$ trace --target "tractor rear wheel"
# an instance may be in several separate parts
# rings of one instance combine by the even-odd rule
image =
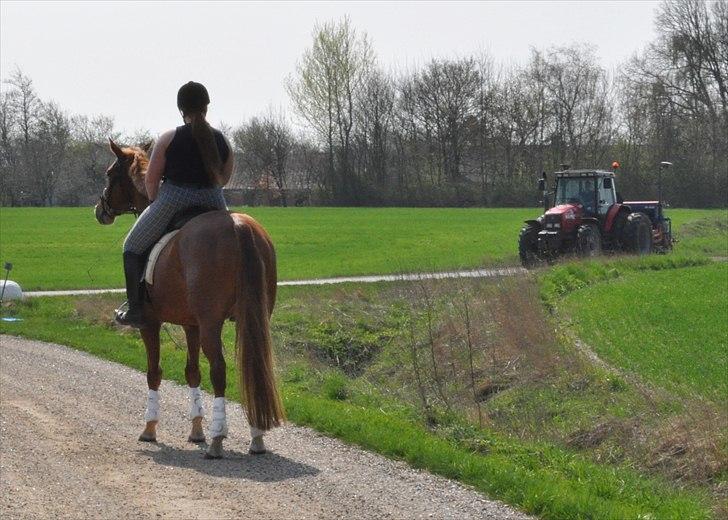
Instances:
[[[647,215],[639,212],[628,214],[622,233],[623,237],[621,241],[625,252],[632,254],[643,255],[651,254],[653,248],[652,229],[651,221]]]
[[[579,256],[589,258],[601,255],[602,251],[602,242],[600,233],[598,227],[592,223],[588,223],[580,226],[577,232],[577,238],[576,245]]]
[[[543,263],[543,259],[538,255],[538,234],[541,229],[540,226],[533,224],[528,224],[522,228],[519,237],[519,254],[522,264],[526,268],[533,268]]]

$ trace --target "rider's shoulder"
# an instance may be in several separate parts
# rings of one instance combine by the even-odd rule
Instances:
[[[167,131],[161,134],[158,140],[159,143],[164,145],[168,145],[173,139],[176,133],[177,129],[176,128]]]

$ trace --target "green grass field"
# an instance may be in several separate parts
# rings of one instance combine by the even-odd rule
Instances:
[[[346,208],[271,208],[256,207],[242,209],[260,221],[272,236],[278,252],[279,278],[283,280],[363,274],[408,272],[517,264],[517,238],[524,219],[537,217],[539,209],[498,209]],[[13,277],[25,290],[122,287],[121,250],[124,238],[134,220],[129,216],[120,217],[112,226],[101,226],[94,220],[92,208],[0,208],[0,261],[14,263]],[[728,214],[723,210],[670,210],[677,236],[682,238],[675,249],[721,256],[728,256]],[[680,237],[682,225],[704,219],[701,226],[690,228],[692,235]]]
[[[728,263],[654,272],[632,272],[613,280],[592,285],[568,294],[561,306],[573,320],[579,336],[585,341],[607,362],[641,375],[654,384],[678,392],[694,392],[717,403],[728,403]]]

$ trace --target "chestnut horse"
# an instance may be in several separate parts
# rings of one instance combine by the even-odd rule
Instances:
[[[162,375],[160,364],[160,329],[163,322],[178,324],[184,327],[188,348],[185,374],[190,390],[191,442],[204,442],[205,438],[201,423],[204,416],[200,391],[199,348],[209,360],[211,380],[215,396],[210,433],[212,441],[207,450],[206,457],[217,458],[222,457],[222,441],[228,433],[225,412],[226,369],[221,333],[225,319],[234,318],[236,327],[236,363],[241,401],[245,406],[251,430],[250,453],[264,453],[263,432],[281,424],[284,414],[274,378],[270,318],[275,303],[277,279],[275,250],[269,236],[259,223],[248,215],[217,210],[204,213],[190,220],[172,239],[160,254],[154,270],[153,285],[146,285],[150,302],[145,305],[145,327],[140,330],[147,352],[147,379],[149,394],[145,416],[146,426],[139,440],[155,442],[159,411],[158,390]],[[121,148],[109,141],[117,160],[108,168],[106,186],[95,209],[96,218],[100,224],[111,224],[117,216],[127,213],[138,214],[149,205],[144,182],[150,146]]]

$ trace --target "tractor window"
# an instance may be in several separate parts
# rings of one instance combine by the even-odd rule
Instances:
[[[594,212],[595,198],[595,183],[596,179],[592,178],[568,177],[558,178],[556,197],[555,201],[556,205],[571,203],[577,203],[583,205],[587,212]]]

